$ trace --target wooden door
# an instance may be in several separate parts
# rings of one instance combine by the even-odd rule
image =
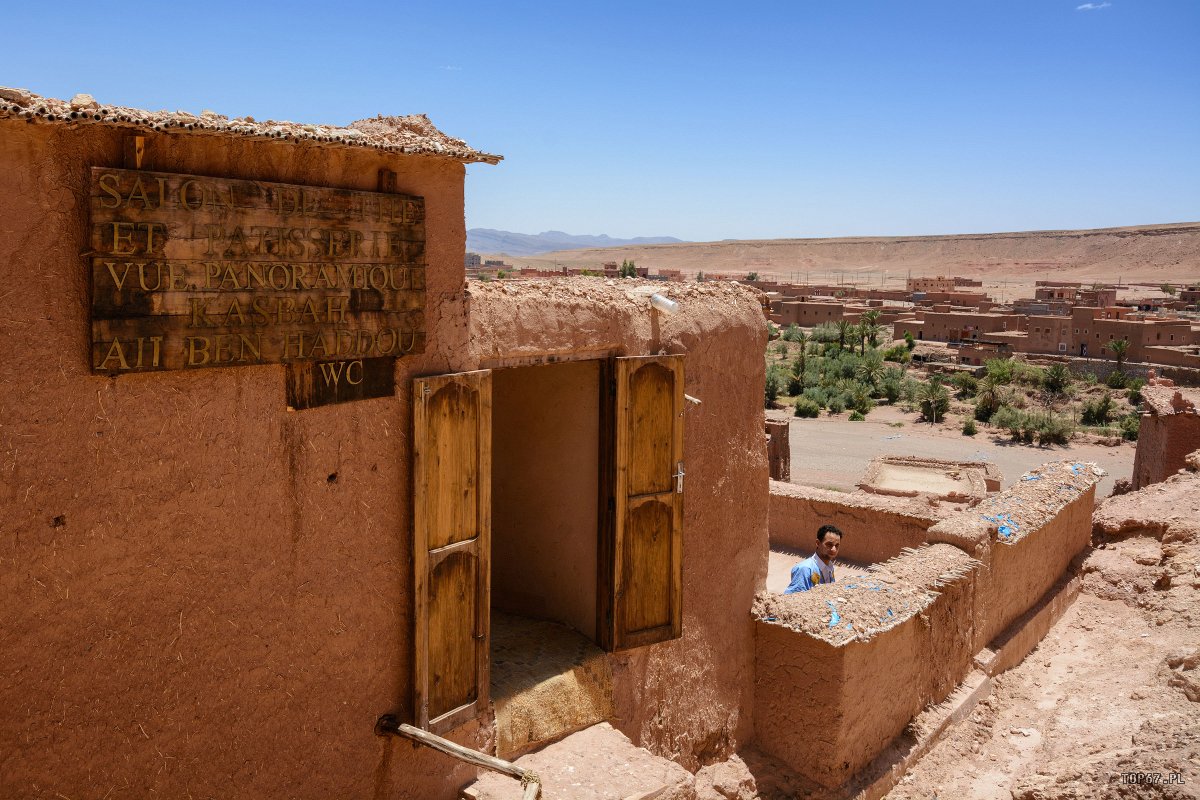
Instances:
[[[683,456],[683,355],[615,359],[612,365],[611,463],[606,466],[612,498],[610,513],[601,530],[599,626],[602,644],[610,650],[628,649],[681,636]]]
[[[488,702],[491,444],[491,371],[478,371],[414,379],[414,523],[415,651],[414,678],[416,725],[435,733],[443,733],[480,714]]]

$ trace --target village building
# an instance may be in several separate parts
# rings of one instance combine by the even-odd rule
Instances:
[[[893,323],[894,337],[898,339],[908,334],[919,340],[942,342],[954,342],[978,340],[999,332],[1022,330],[1026,318],[1019,315],[1000,313],[976,313],[967,311],[935,310],[921,310],[911,317],[902,317]]]
[[[906,278],[906,290],[911,293],[952,293],[956,291],[958,284],[956,278],[940,276],[930,277],[919,276]]]

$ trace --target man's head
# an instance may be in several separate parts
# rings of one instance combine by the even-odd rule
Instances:
[[[843,534],[841,530],[834,525],[826,524],[819,528],[817,534],[817,555],[828,563],[833,563],[837,558]]]

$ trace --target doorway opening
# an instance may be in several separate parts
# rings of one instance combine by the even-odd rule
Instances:
[[[597,567],[600,520],[601,361],[582,361],[494,370],[492,379],[491,580],[491,695],[497,711],[498,753],[511,755],[611,717],[611,676],[605,654],[597,645]]]

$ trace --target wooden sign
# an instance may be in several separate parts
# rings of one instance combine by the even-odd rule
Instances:
[[[425,209],[422,197],[94,167],[91,184],[92,370],[104,374],[259,364],[392,358],[423,352],[425,345]]]
[[[285,374],[287,403],[292,409],[303,409],[344,402],[393,396],[395,392],[394,376],[395,359],[388,357],[344,361],[296,363],[289,366]]]

